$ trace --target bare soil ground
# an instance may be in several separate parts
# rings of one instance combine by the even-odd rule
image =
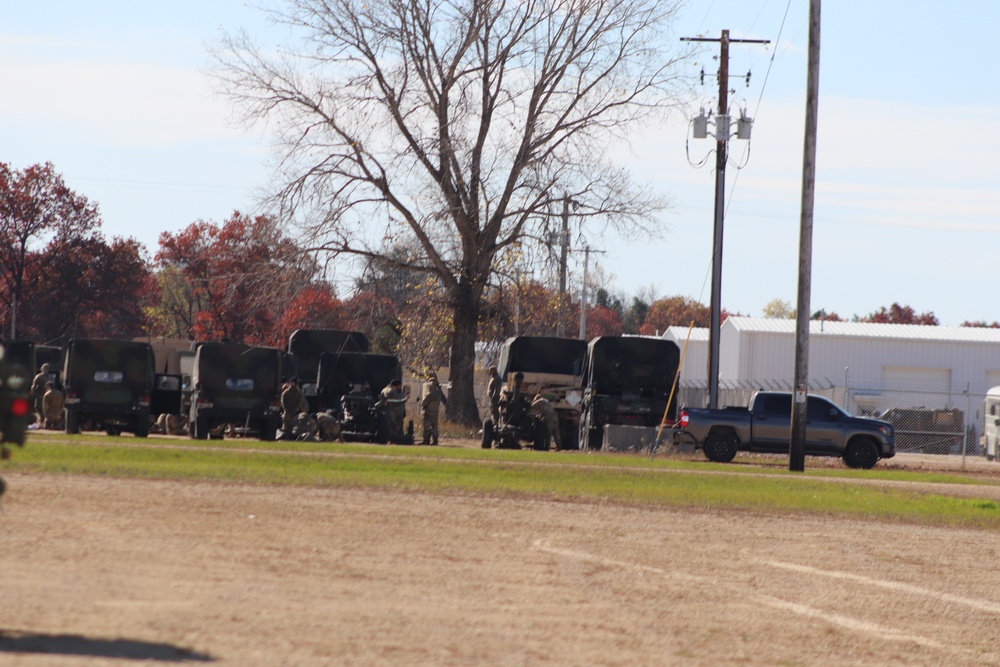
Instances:
[[[366,490],[138,480],[7,473],[9,488],[0,511],[0,665],[39,666],[199,663],[230,665],[1000,665],[1000,536],[997,532],[745,512],[623,507],[619,505]],[[889,465],[924,469],[956,467],[955,459],[896,459]],[[997,498],[1000,487],[976,486],[972,494]],[[995,482],[1000,464],[988,464],[979,473]]]

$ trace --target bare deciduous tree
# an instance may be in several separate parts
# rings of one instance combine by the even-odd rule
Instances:
[[[248,124],[266,122],[279,131],[278,181],[273,202],[304,226],[314,250],[365,259],[383,258],[397,241],[415,242],[422,252],[407,268],[434,273],[447,293],[454,324],[450,364],[454,389],[447,410],[449,420],[470,425],[479,422],[473,393],[474,347],[483,296],[497,261],[527,243],[544,239],[544,230],[557,225],[567,200],[574,202],[573,218],[590,217],[627,235],[656,234],[655,215],[668,205],[663,196],[633,183],[627,170],[613,165],[607,158],[637,122],[657,120],[676,104],[685,81],[678,75],[681,42],[666,35],[681,0],[526,0],[460,0],[453,2],[382,0],[290,0],[271,17],[299,40],[268,51],[244,33],[226,38],[215,51],[217,80]]]

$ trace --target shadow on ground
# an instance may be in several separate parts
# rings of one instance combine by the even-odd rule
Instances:
[[[212,656],[168,644],[124,639],[105,639],[63,634],[46,634],[0,630],[0,653],[19,653],[102,657],[167,662],[189,662],[193,661],[208,662],[215,661]]]

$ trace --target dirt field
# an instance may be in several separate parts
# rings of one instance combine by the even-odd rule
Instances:
[[[688,511],[492,497],[96,478],[5,473],[10,488],[0,511],[0,602],[0,664],[32,666],[202,662],[223,665],[1000,665],[1000,535],[994,532],[720,511]],[[1000,487],[974,487],[973,495],[1000,497]],[[934,465],[910,458],[910,467]]]

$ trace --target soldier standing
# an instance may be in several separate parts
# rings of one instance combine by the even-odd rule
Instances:
[[[423,423],[423,432],[422,445],[439,445],[439,427],[438,423],[440,406],[442,403],[447,404],[447,399],[437,378],[436,374],[432,373],[430,377],[430,387],[423,397],[421,403]]]
[[[295,428],[298,422],[300,412],[304,412],[308,410],[307,404],[304,396],[298,386],[297,379],[293,377],[286,384],[281,396],[280,402],[282,411],[281,415],[283,436],[284,439],[293,439]]]
[[[560,437],[558,416],[550,401],[544,397],[541,393],[535,395],[531,405],[530,411],[545,423],[546,433],[545,443],[547,449],[551,438],[557,452],[561,448],[561,441]]]
[[[488,370],[488,375],[489,379],[487,391],[487,395],[489,400],[490,412],[494,425],[499,424],[500,408],[500,397],[502,386],[502,381],[498,373],[498,369],[495,365],[491,365]]]
[[[43,399],[46,389],[46,383],[54,380],[48,363],[43,363],[39,371],[33,379],[30,390],[30,394],[36,418],[36,423],[40,426],[44,425],[45,415],[43,405]]]
[[[405,409],[406,395],[402,388],[402,381],[394,378],[380,393],[380,398],[379,402],[386,420],[387,434],[390,441],[395,437],[402,435],[404,431],[403,426],[406,414]]]

